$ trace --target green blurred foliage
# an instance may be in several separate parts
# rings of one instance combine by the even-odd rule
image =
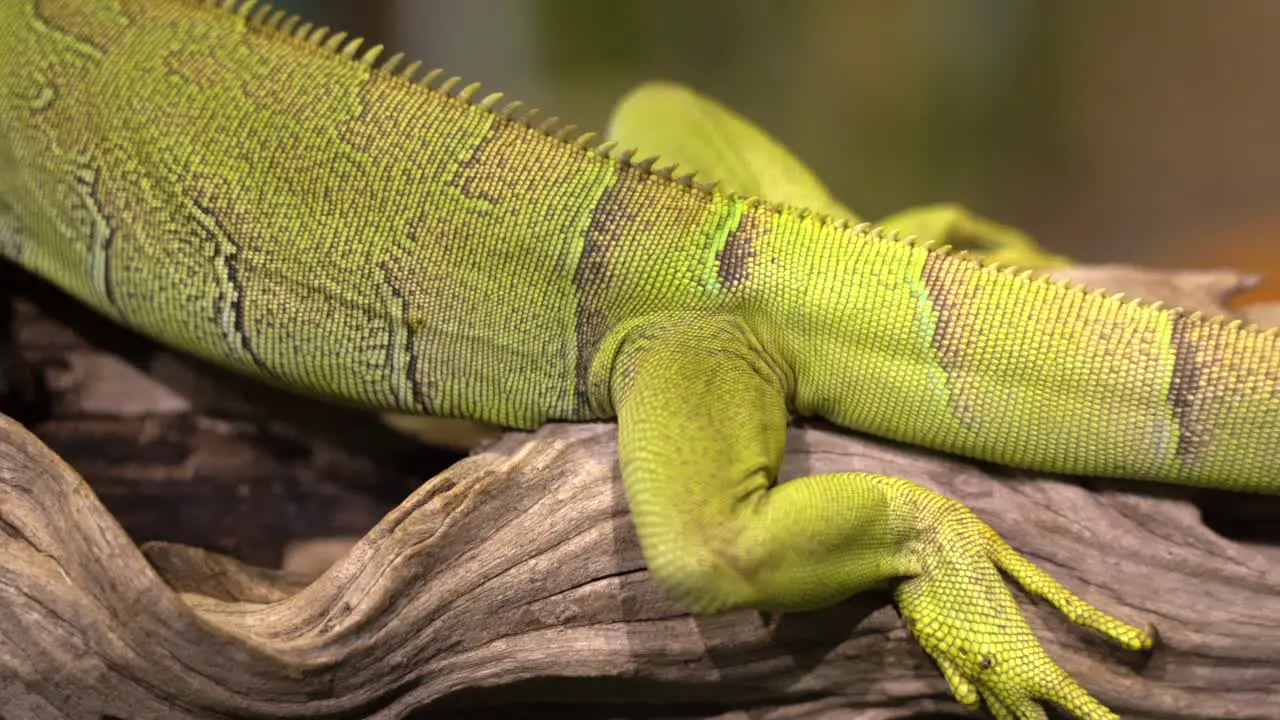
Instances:
[[[730,105],[791,144],[839,194],[869,216],[880,216],[914,201],[952,199],[960,187],[984,186],[982,179],[1017,171],[1013,166],[1038,161],[1031,154],[1054,151],[1051,99],[1059,95],[1053,87],[1055,4],[1000,0],[972,2],[810,0],[802,3],[771,0],[659,0],[603,3],[590,0],[548,0],[538,3],[540,48],[548,72],[560,82],[591,92],[621,93],[634,84],[655,78],[677,80]]]

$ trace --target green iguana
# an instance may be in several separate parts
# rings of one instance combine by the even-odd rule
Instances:
[[[1150,634],[1097,611],[1026,560],[962,505],[905,479],[854,472],[805,477],[775,486],[789,415],[820,416],[847,428],[993,462],[1051,472],[1134,478],[1255,492],[1280,492],[1280,338],[1278,332],[1057,283],[795,207],[708,188],[581,137],[524,121],[455,81],[414,81],[419,66],[391,57],[248,0],[2,0],[0,9],[0,254],[61,287],[109,317],[176,347],[297,391],[383,410],[472,418],[524,429],[555,420],[618,419],[621,472],[644,555],[656,582],[692,611],[813,609],[888,584],[912,633],[938,664],[958,700],[1005,718],[1045,718],[1044,701],[1083,719],[1115,717],[1044,653],[1000,575],[1002,571],[1079,622],[1134,650],[1151,647]]]

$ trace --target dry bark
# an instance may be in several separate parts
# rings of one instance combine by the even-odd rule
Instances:
[[[626,512],[613,458],[615,433],[609,425],[550,426],[529,437],[514,434],[429,481],[364,536],[351,552],[313,583],[190,548],[161,544],[139,550],[76,474],[16,423],[5,420],[0,431],[0,717],[400,717],[413,710],[560,702],[608,716],[647,702],[652,715],[735,715],[735,709],[766,717],[910,718],[954,708],[935,669],[914,645],[883,595],[867,595],[822,612],[785,616],[775,627],[755,612],[700,618],[683,614],[649,582]],[[990,472],[960,461],[818,429],[797,429],[791,434],[786,476],[853,467],[910,476],[968,503],[1020,549],[1086,598],[1133,622],[1156,624],[1163,642],[1149,659],[1118,653],[1041,605],[1027,606],[1035,628],[1053,656],[1125,717],[1252,718],[1280,716],[1280,558],[1213,534],[1179,492],[1144,493],[1112,483],[1081,484]]]

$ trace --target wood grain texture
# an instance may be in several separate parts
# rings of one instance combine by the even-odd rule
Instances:
[[[767,717],[902,718],[955,709],[937,672],[910,639],[884,596],[866,595],[822,612],[785,616],[774,626],[756,612],[694,618],[681,612],[650,585],[631,529],[615,469],[615,429],[608,425],[550,426],[530,436],[514,434],[425,483],[313,584],[189,548],[157,544],[138,550],[76,474],[16,423],[5,420],[0,432],[0,717],[402,717],[414,709],[566,702],[608,717],[619,703],[648,705],[654,715],[675,715],[692,702],[707,716],[735,716],[735,709],[753,708]],[[1114,652],[1043,607],[1027,605],[1033,624],[1053,656],[1126,718],[1272,718],[1280,711],[1280,557],[1226,540],[1207,529],[1181,494],[988,473],[967,463],[812,428],[791,433],[785,476],[854,467],[911,476],[968,504],[1022,550],[1084,596],[1130,621],[1156,623],[1163,642],[1149,659]]]

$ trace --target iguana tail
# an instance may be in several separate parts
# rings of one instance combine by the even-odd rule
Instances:
[[[1244,491],[1280,492],[1280,327],[1263,330],[1237,321],[1130,299],[987,264],[969,257],[924,249],[886,238],[869,237],[857,243],[849,258],[812,267],[813,284],[836,283],[835,273],[855,273],[857,292],[828,298],[811,290],[805,327],[825,327],[820,337],[800,337],[798,407],[843,425],[920,445],[1015,466],[1053,472],[1148,479]]]

